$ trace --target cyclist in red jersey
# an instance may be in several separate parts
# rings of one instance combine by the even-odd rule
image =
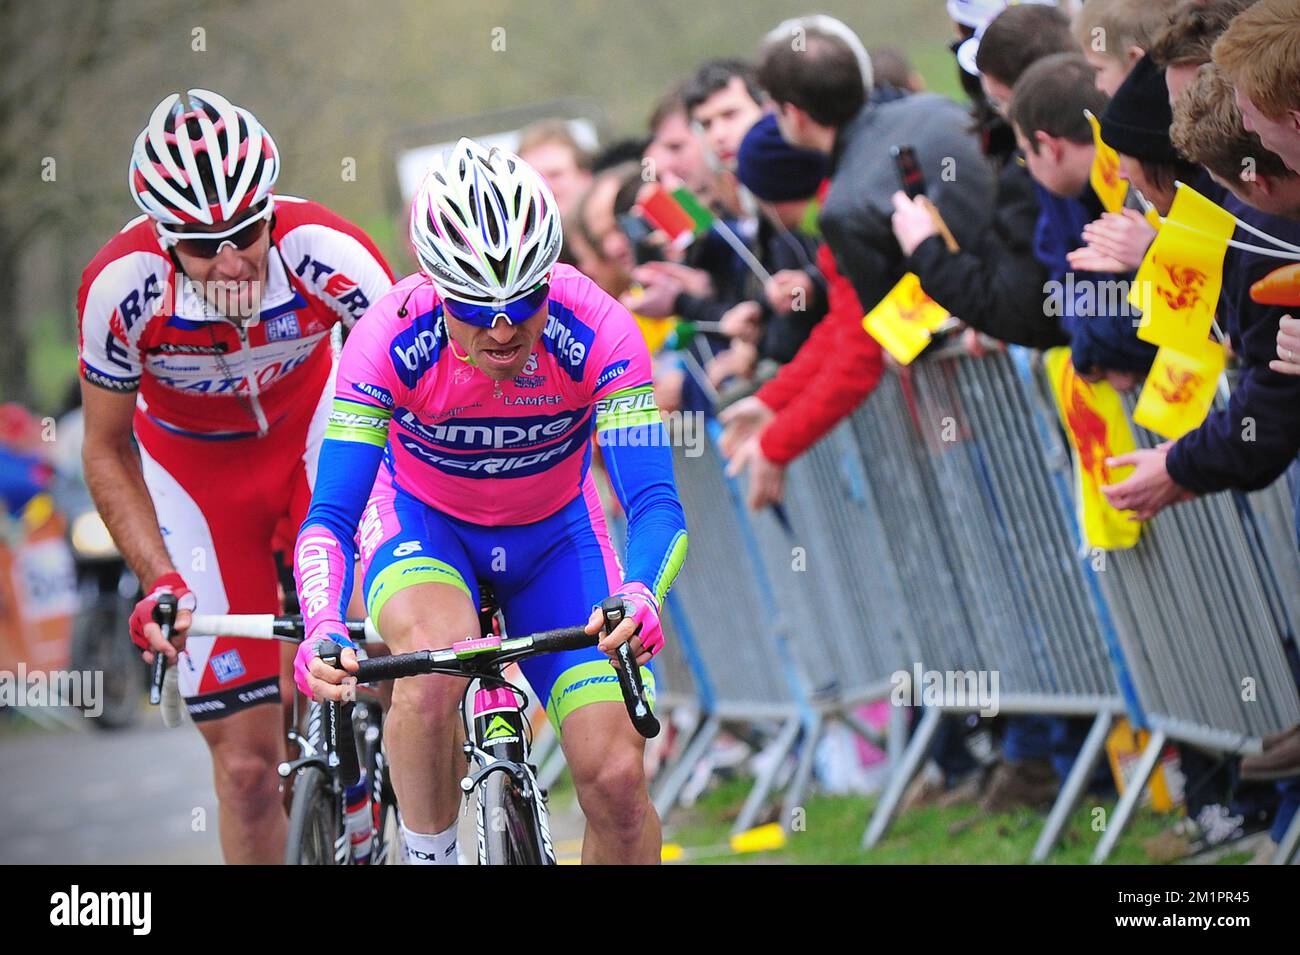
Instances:
[[[145,214],[131,222],[102,248],[85,271],[78,297],[79,346],[85,428],[83,459],[90,492],[118,546],[148,592],[131,617],[131,637],[149,659],[160,650],[178,670],[180,690],[212,754],[224,856],[228,862],[281,862],[287,825],[274,768],[286,755],[280,702],[292,700],[291,662],[276,643],[242,638],[183,638],[191,613],[258,613],[279,609],[271,538],[282,519],[298,527],[306,513],[333,391],[332,326],[349,326],[392,285],[392,273],[364,232],[316,203],[274,194],[280,158],[274,141],[251,113],[206,90],[166,96],[137,139],[128,172],[132,195]],[[179,650],[164,641],[151,615],[160,595],[171,592],[180,598]]]

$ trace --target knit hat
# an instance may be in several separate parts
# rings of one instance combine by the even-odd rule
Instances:
[[[742,184],[759,199],[772,202],[813,198],[827,172],[827,159],[821,152],[795,147],[786,142],[779,132],[775,114],[769,113],[760,119],[745,136],[738,150],[736,175]]]
[[[1170,129],[1173,120],[1163,68],[1157,66],[1148,54],[1138,62],[1110,101],[1100,119],[1102,140],[1118,152],[1142,161],[1160,164],[1172,164],[1185,161],[1176,150],[1170,137]]]

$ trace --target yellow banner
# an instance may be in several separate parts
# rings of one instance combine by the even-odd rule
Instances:
[[[1119,483],[1133,471],[1132,467],[1110,468],[1106,463],[1108,458],[1135,450],[1136,445],[1118,393],[1105,382],[1092,384],[1079,377],[1072,364],[1069,347],[1051,348],[1044,356],[1045,368],[1061,422],[1067,433],[1073,452],[1076,513],[1085,547],[1109,550],[1130,548],[1138,542],[1141,524],[1131,519],[1132,511],[1119,511],[1111,506],[1100,490],[1102,486]]]
[[[1094,158],[1090,174],[1090,184],[1107,212],[1120,212],[1123,208],[1128,189],[1128,182],[1119,176],[1119,161],[1117,152],[1103,141],[1097,117],[1086,109],[1085,114],[1092,128],[1095,149]]]
[[[1233,216],[1189,187],[1180,185],[1170,212],[1137,272],[1129,297],[1130,304],[1145,313],[1138,329],[1138,337],[1152,344],[1169,347],[1189,355],[1203,354],[1221,290],[1223,257],[1236,225]]]
[[[950,317],[948,312],[934,301],[923,291],[918,276],[908,272],[896,285],[863,319],[864,328],[901,364],[909,365],[930,342],[932,333]]]
[[[1168,439],[1176,440],[1200,425],[1209,413],[1225,363],[1226,357],[1223,346],[1207,339],[1201,354],[1189,355],[1164,346],[1160,348],[1146,380],[1132,418],[1135,423]]]

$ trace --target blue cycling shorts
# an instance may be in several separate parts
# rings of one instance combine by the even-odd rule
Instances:
[[[492,587],[503,612],[508,633],[521,636],[545,630],[585,625],[594,606],[621,587],[622,571],[608,535],[602,508],[591,474],[585,477],[581,494],[555,514],[533,524],[487,527],[471,524],[437,511],[395,485],[382,468],[359,528],[365,601],[369,616],[378,625],[385,602],[406,587],[435,581],[460,588],[477,609],[479,580]],[[623,700],[609,657],[595,647],[542,655],[520,661],[521,669],[558,732],[569,713],[590,703]],[[655,682],[650,667],[641,667],[648,698],[653,699]]]

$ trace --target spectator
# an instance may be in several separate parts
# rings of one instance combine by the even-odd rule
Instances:
[[[737,153],[743,137],[763,113],[763,94],[749,65],[739,60],[718,59],[705,62],[682,90],[682,98],[691,121],[700,127],[706,144],[723,169],[734,172]]]
[[[1140,518],[1149,518],[1165,507],[1195,495],[1227,489],[1254,490],[1268,486],[1281,475],[1300,450],[1300,380],[1269,369],[1283,307],[1258,305],[1249,298],[1249,286],[1279,266],[1278,259],[1231,247],[1225,253],[1220,313],[1242,370],[1225,411],[1212,412],[1200,427],[1167,446],[1129,456],[1137,469],[1130,478],[1105,490],[1114,505],[1134,509]],[[1249,138],[1231,132],[1236,124],[1222,99],[1225,89],[1208,70],[1178,103],[1178,135],[1199,155],[1208,133],[1190,128],[1199,121],[1251,153],[1236,157],[1238,161],[1253,156],[1269,178],[1264,155]],[[1287,242],[1300,245],[1300,223],[1256,210],[1230,195],[1221,204],[1240,219]],[[1226,171],[1222,147],[1216,145],[1211,155],[1220,172]],[[1264,191],[1242,193],[1269,203],[1277,202]],[[1295,186],[1278,181],[1284,191],[1295,192]],[[1254,426],[1244,430],[1242,421],[1252,420]]]
[[[765,39],[758,78],[775,104],[781,134],[792,144],[821,151],[830,157],[831,181],[819,219],[820,230],[845,275],[853,283],[862,304],[869,312],[903,275],[905,261],[890,228],[891,198],[897,179],[889,147],[898,144],[912,145],[932,190],[932,198],[962,245],[975,246],[983,239],[991,220],[992,171],[967,130],[964,114],[955,103],[933,94],[915,94],[883,105],[865,102],[871,82],[850,45],[840,36],[814,24],[802,29],[800,49],[791,48],[791,25],[782,25]]]
[[[983,114],[977,105],[972,112],[981,128],[983,149],[997,170],[998,180],[993,226],[986,242],[976,250],[949,251],[924,203],[912,201],[902,192],[894,193],[892,222],[897,240],[908,258],[908,269],[918,275],[925,292],[972,328],[1003,341],[1040,348],[1069,343],[1058,321],[1044,312],[1044,287],[1049,276],[1045,265],[1034,256],[1033,235],[1040,208],[1033,181],[1023,163],[1014,161],[1015,136],[1003,118],[991,110]],[[1010,89],[1020,74],[1001,73],[995,82]],[[1069,46],[1068,37],[1057,22],[1056,43],[1062,50]],[[997,64],[998,70],[1022,68],[1018,61]],[[998,37],[995,30],[992,51],[997,60]],[[988,103],[981,88],[978,99]]]
[[[1072,50],[1074,46],[1067,17],[1053,6],[1032,3],[1009,7],[989,23],[978,41],[974,54],[974,63],[989,101],[1000,114],[1005,115],[1012,88],[1017,80],[1030,65],[1048,55]]]
[[[1133,387],[1149,366],[1156,350],[1135,337],[1133,314],[1124,302],[1114,311],[1104,308],[1103,297],[1091,293],[1097,284],[1073,281],[1070,253],[1084,244],[1084,227],[1100,216],[1103,207],[1091,187],[1090,178],[1095,152],[1092,131],[1083,111],[1101,112],[1106,97],[1087,83],[1087,62],[1077,53],[1058,53],[1040,60],[1024,72],[1013,89],[1010,115],[1030,173],[1038,185],[1041,211],[1034,235],[1035,255],[1047,267],[1054,286],[1047,306],[1059,316],[1070,337],[1073,364],[1081,375],[1093,381],[1106,378],[1122,389]],[[1117,276],[1100,271],[1090,276],[1094,283],[1117,281]]]
[[[1087,0],[1074,19],[1072,26],[1074,35],[1094,73],[1097,88],[1108,96],[1113,96],[1136,63],[1143,58],[1167,24],[1176,0]]]
[[[1265,147],[1278,154],[1292,170],[1300,171],[1300,31],[1295,0],[1261,0],[1235,19],[1213,48],[1213,58],[1233,84],[1246,129],[1256,133]]]
[[[562,216],[567,216],[573,211],[578,200],[590,185],[592,177],[590,154],[580,146],[563,119],[546,119],[532,124],[522,130],[517,154],[541,174],[552,191]]]
[[[1264,148],[1258,136],[1245,128],[1232,85],[1219,67],[1207,61],[1198,71],[1175,106],[1171,137],[1180,154],[1202,167],[1220,184],[1243,202],[1267,214],[1300,220],[1300,175],[1290,169],[1280,157]]]
[[[741,302],[723,317],[723,332],[734,337],[751,335],[759,356],[783,365],[792,359],[826,311],[825,280],[814,264],[818,242],[801,227],[825,174],[826,162],[823,154],[790,146],[782,138],[773,115],[767,115],[753,126],[742,141],[737,160],[737,177],[759,203],[761,215],[757,244],[760,260],[773,278],[763,290],[763,298]]]
[[[1253,4],[1256,0],[1184,0],[1170,12],[1168,25],[1158,34],[1149,51],[1154,63],[1165,68],[1170,103],[1174,103],[1181,92],[1193,81],[1200,66],[1211,61],[1211,51],[1214,43],[1238,14]]]
[[[1264,221],[1225,202],[1225,207],[1269,233],[1294,242],[1300,235],[1300,176],[1288,168],[1281,158],[1263,148],[1257,135],[1246,130],[1230,83],[1216,64],[1204,65],[1177,102],[1171,134],[1181,153],[1202,165],[1241,202],[1271,216],[1285,216],[1292,222]],[[1225,280],[1222,300],[1249,314],[1248,320],[1234,319],[1229,309],[1229,330],[1235,330],[1234,348],[1244,347],[1244,336],[1249,335],[1256,364],[1246,371],[1247,387],[1256,394],[1270,392],[1258,363],[1269,356],[1266,334],[1276,319],[1277,357],[1269,360],[1268,370],[1291,376],[1300,375],[1300,341],[1296,340],[1295,322],[1282,308],[1261,306],[1242,297],[1242,284],[1273,269],[1278,261],[1259,258],[1245,278],[1237,278],[1234,266],[1245,253],[1231,248],[1225,256]],[[1243,779],[1277,779],[1288,775],[1300,777],[1300,726],[1265,748],[1264,754],[1243,759],[1240,772]],[[1300,783],[1294,779],[1278,783],[1279,807],[1270,835],[1273,843],[1279,842],[1300,804]],[[1291,379],[1275,379],[1274,401],[1278,411],[1289,412],[1285,396]]]
[[[916,70],[905,52],[894,46],[876,47],[869,52],[873,73],[873,84],[875,89],[888,88],[898,95],[922,92],[926,89],[925,81],[921,74]]]
[[[649,122],[650,143],[646,148],[643,159],[651,164],[647,169],[653,177],[670,185],[674,180],[682,182],[704,205],[714,205],[715,186],[702,140],[692,129],[679,86],[666,94],[655,107]]]

